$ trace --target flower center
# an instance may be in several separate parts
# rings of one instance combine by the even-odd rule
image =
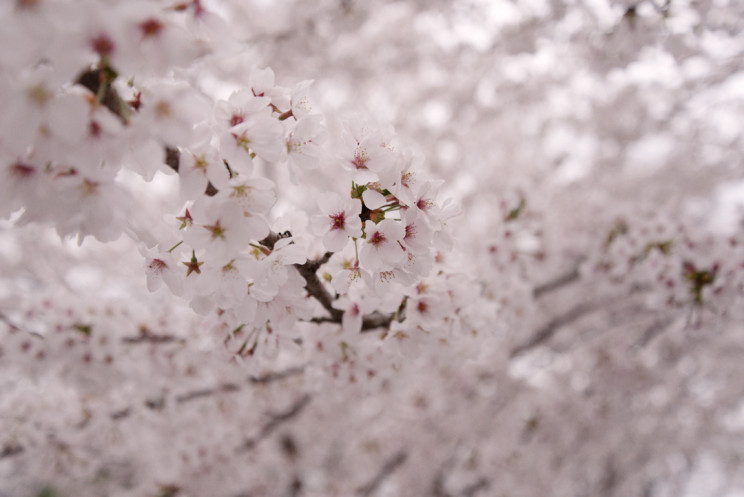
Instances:
[[[329,216],[331,219],[331,230],[343,230],[345,227],[345,212],[341,212]]]
[[[407,225],[405,229],[405,233],[404,240],[407,240],[412,239],[416,237],[416,229],[415,225],[411,224],[412,225]]]
[[[163,260],[159,259],[153,259],[149,266],[149,267],[154,273],[158,274],[162,273],[163,270],[167,268],[167,265]]]
[[[163,28],[163,24],[156,19],[150,18],[139,25],[144,37],[154,37],[160,34]]]
[[[374,246],[378,246],[386,241],[386,238],[384,234],[378,231],[377,230],[370,238],[368,242]]]
[[[366,165],[368,158],[365,149],[357,149],[357,150],[351,162],[357,170],[364,169],[368,169]]]
[[[20,162],[17,162],[10,167],[11,172],[12,176],[19,178],[28,178],[34,175],[35,171],[36,172],[34,167]]]
[[[225,241],[225,233],[226,231],[224,227],[222,227],[218,219],[214,225],[205,225],[204,228],[208,230],[212,233],[212,240],[219,238]]]
[[[101,56],[106,56],[111,55],[114,49],[114,44],[112,40],[107,36],[105,34],[101,34],[91,40],[91,45],[94,51]]]

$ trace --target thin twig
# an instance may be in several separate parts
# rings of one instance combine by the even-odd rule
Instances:
[[[213,395],[214,394],[226,392],[233,392],[237,391],[241,388],[234,384],[228,383],[224,383],[213,388],[208,388],[197,390],[180,395],[175,398],[177,403],[182,403],[201,398]]]
[[[407,452],[401,451],[397,453],[386,462],[380,470],[369,482],[358,489],[357,494],[363,497],[367,497],[373,494],[382,483],[400,466],[407,460]]]
[[[182,404],[194,400],[208,397],[222,393],[229,393],[241,391],[241,385],[233,383],[222,383],[213,387],[197,389],[175,396],[173,400],[177,403]],[[256,385],[264,385],[290,377],[304,373],[304,366],[298,366],[281,371],[268,373],[261,376],[252,376],[247,380],[249,384]],[[147,408],[153,410],[159,410],[165,407],[167,400],[163,397],[152,399],[148,399],[142,404]],[[110,414],[110,418],[115,421],[127,418],[132,414],[132,407],[130,406],[116,411]]]
[[[489,480],[483,477],[481,477],[475,482],[465,487],[460,494],[464,497],[472,497],[482,490],[486,490],[489,488],[490,484]]]
[[[14,322],[4,314],[0,313],[0,321],[4,322],[12,331],[22,331],[36,338],[44,340],[46,338],[43,334],[36,331],[27,329],[19,325]]]
[[[253,384],[267,384],[293,376],[301,374],[304,372],[305,366],[299,366],[291,368],[282,371],[269,373],[259,376],[251,376],[248,381]]]
[[[665,318],[659,319],[646,328],[640,338],[636,342],[631,345],[631,350],[638,350],[646,346],[655,338],[669,327],[673,320],[671,317],[667,317]]]
[[[310,394],[304,394],[291,405],[286,411],[272,415],[270,419],[255,436],[245,441],[241,449],[248,450],[252,449],[261,441],[268,437],[280,426],[300,414],[311,400]]]
[[[509,357],[514,358],[541,344],[552,337],[558,329],[582,317],[598,308],[601,304],[596,303],[582,303],[577,305],[566,312],[552,319],[544,326],[538,330],[526,341],[512,350]]]
[[[580,275],[579,270],[579,265],[577,265],[570,271],[561,275],[554,279],[538,286],[534,288],[533,293],[534,298],[539,298],[544,295],[554,291],[579,279]]]
[[[11,443],[12,444],[5,445],[0,452],[0,459],[8,457],[12,457],[23,453],[25,449],[22,445]]]
[[[122,337],[122,343],[129,344],[151,343],[152,344],[183,343],[185,342],[185,340],[176,336],[167,334],[156,334],[148,332],[132,337]]]

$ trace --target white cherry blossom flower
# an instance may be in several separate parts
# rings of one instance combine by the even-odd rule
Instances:
[[[187,150],[183,150],[180,155],[178,172],[180,179],[180,190],[183,198],[196,198],[204,193],[209,182],[220,192],[227,184],[229,177],[228,171],[217,151],[207,144],[202,144]]]
[[[362,194],[362,198],[366,207],[371,210],[375,210],[378,209],[387,203],[386,197],[379,192],[371,188],[367,188]]]
[[[195,136],[195,124],[202,122],[209,113],[210,105],[206,97],[185,82],[166,79],[149,80],[142,88],[140,111],[132,116],[131,125],[139,132],[151,137],[154,132],[164,146],[178,146],[192,143]]]
[[[243,222],[252,239],[261,240],[269,234],[269,226],[265,216],[274,204],[276,197],[273,183],[265,178],[246,178],[242,176],[238,176],[229,180],[220,190],[216,198],[239,206],[244,216]]]
[[[384,187],[391,186],[396,178],[395,170],[396,158],[394,152],[385,146],[384,135],[378,131],[373,131],[365,127],[361,127],[355,131],[347,131],[342,138],[340,161],[345,169],[352,172],[352,180],[358,184],[364,184],[378,182]]]
[[[244,122],[251,117],[258,115],[271,116],[271,111],[270,106],[271,102],[270,98],[257,94],[250,89],[243,89],[233,93],[227,101],[223,100],[217,102],[215,109],[215,119],[218,127],[222,130],[230,129]]]
[[[428,254],[431,249],[431,239],[432,231],[419,210],[415,209],[405,209],[401,218],[405,228],[405,234],[403,238],[403,244],[406,249],[414,254]]]
[[[390,270],[405,260],[405,251],[400,244],[405,236],[405,230],[403,224],[399,221],[391,219],[386,219],[375,225],[372,221],[366,221],[364,230],[365,234],[364,242],[359,254],[360,262],[365,269],[376,272]]]
[[[269,302],[276,297],[283,285],[294,275],[300,276],[292,265],[304,263],[307,259],[305,252],[300,246],[293,244],[291,238],[285,238],[276,242],[273,249],[265,258],[261,259],[261,274],[257,276],[255,284],[251,290],[256,299],[262,302]]]
[[[253,69],[250,73],[248,80],[248,84],[251,94],[260,97],[265,97],[269,99],[268,105],[270,104],[279,109],[286,109],[289,105],[289,96],[286,90],[275,85],[275,75],[270,66],[262,69]]]
[[[51,180],[42,167],[35,164],[21,160],[14,160],[0,165],[0,217],[6,217],[11,213],[27,205],[37,205],[42,199],[44,194],[49,191],[50,185],[48,184]]]
[[[334,192],[330,192],[318,199],[318,204],[323,214],[314,216],[312,220],[316,234],[323,236],[323,244],[328,251],[335,252],[342,250],[348,241],[349,237],[358,238],[362,236],[360,215],[362,206],[360,200],[344,197]]]
[[[238,205],[209,198],[202,198],[189,210],[194,224],[184,235],[185,242],[195,249],[206,249],[210,260],[223,264],[234,258],[237,253],[247,248],[252,240],[264,233],[251,231],[242,211]]]
[[[252,172],[253,158],[257,156],[269,162],[276,162],[281,158],[284,145],[284,131],[280,122],[269,115],[261,113],[249,115],[242,121],[223,134],[220,139],[220,151],[231,167],[240,174],[250,176]]]
[[[312,170],[317,169],[323,151],[321,146],[325,140],[325,131],[322,125],[322,116],[311,115],[299,119],[287,136],[286,142],[287,156],[293,181],[296,183],[298,174],[302,171]]]
[[[355,256],[353,248],[344,251],[335,253],[324,267],[322,271],[322,278],[330,283],[335,292],[341,295],[346,294],[352,286],[357,286],[364,287],[371,277],[368,272],[360,268],[359,263]]]
[[[155,249],[141,249],[146,258],[146,264],[147,286],[149,291],[153,292],[162,286],[164,282],[174,295],[180,295],[183,291],[183,268],[177,258],[171,253],[154,248]]]
[[[344,311],[342,318],[342,327],[345,333],[354,334],[361,332],[363,321],[363,316],[377,309],[379,305],[379,299],[372,296],[364,296],[360,291],[354,291],[337,299],[333,304],[334,308]]]
[[[292,114],[298,120],[307,116],[312,110],[308,93],[309,89],[313,82],[312,80],[306,80],[297,84],[292,92],[290,103]]]

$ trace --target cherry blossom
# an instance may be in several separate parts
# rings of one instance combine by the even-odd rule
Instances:
[[[207,201],[205,200],[194,205],[191,210],[194,225],[184,233],[184,239],[187,244],[198,249],[206,249],[210,258],[222,262],[226,262],[232,259],[233,253],[247,249],[251,240],[265,236],[269,230],[260,226],[256,229],[246,221],[242,211],[236,204],[219,202],[219,200]]]
[[[365,238],[359,256],[362,266],[373,271],[388,270],[395,266],[403,261],[405,257],[405,253],[400,243],[403,239],[405,235],[405,229],[399,221],[391,219],[386,219],[375,225],[372,221],[366,221],[364,226]]]
[[[360,199],[345,198],[335,192],[330,192],[318,200],[318,204],[323,214],[314,216],[312,220],[316,233],[323,236],[323,243],[326,249],[332,252],[339,252],[345,247],[350,238],[360,238],[362,234],[362,225],[360,217],[362,206]]]
[[[583,495],[736,496],[743,492],[740,450],[744,425],[741,328],[744,321],[744,237],[742,233],[742,11],[735,1],[615,2],[456,1],[452,2],[270,2],[254,0],[14,0],[0,4],[0,457],[0,495],[225,496]]]

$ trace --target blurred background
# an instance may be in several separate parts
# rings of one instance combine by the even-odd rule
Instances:
[[[283,87],[312,78],[314,103],[327,114],[363,114],[395,127],[401,143],[422,153],[431,176],[444,179],[443,196],[456,199],[463,213],[452,225],[458,250],[446,255],[498,312],[457,344],[413,358],[404,370],[357,383],[327,377],[321,357],[303,371],[234,395],[218,389],[196,402],[172,400],[205,385],[244,384],[245,370],[223,363],[188,310],[144,293],[144,278],[131,282],[137,257],[125,240],[105,249],[87,240],[80,249],[37,228],[0,232],[3,310],[8,318],[0,356],[5,391],[0,387],[0,496],[69,494],[99,495],[262,495],[743,497],[744,491],[744,238],[742,219],[744,198],[744,3],[734,0],[559,0],[385,1],[380,0],[203,1],[204,6],[222,15],[244,47],[201,82],[207,87],[244,85],[246,65],[271,66]],[[141,336],[140,322],[163,322],[153,333],[172,336],[174,343],[114,349],[119,389],[112,398],[101,372],[80,366],[84,351],[50,369],[30,370],[21,348],[39,354],[44,347],[12,330],[14,325],[77,328],[76,347],[89,347],[99,368],[108,353],[84,340],[85,325],[100,321],[110,340]],[[96,421],[60,446],[45,434],[88,424],[76,406],[59,425],[32,426],[17,412],[81,404],[116,421]],[[24,435],[34,440],[47,466],[65,469],[34,474],[14,453]],[[39,403],[36,387],[18,388],[18,378],[33,376],[63,401]],[[302,414],[261,438],[265,424],[300,405]],[[38,264],[28,247],[45,249],[64,262]],[[76,464],[74,444],[87,456],[100,453],[101,464]],[[233,449],[240,437],[264,440],[245,453]],[[315,398],[306,406],[292,400],[308,390]],[[275,370],[299,366],[279,358]],[[61,389],[50,372],[68,380]],[[117,444],[96,445],[95,436]],[[172,443],[181,457],[163,450]]]

